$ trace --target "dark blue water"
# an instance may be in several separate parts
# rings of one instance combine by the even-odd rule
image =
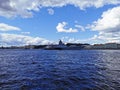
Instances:
[[[59,51],[51,50],[50,51],[44,50],[0,50],[0,90],[120,90],[120,51],[118,50],[78,50],[73,51],[69,50],[63,50]]]

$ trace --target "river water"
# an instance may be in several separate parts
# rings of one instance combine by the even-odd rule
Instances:
[[[69,50],[41,50],[37,49],[39,50],[0,50],[0,90],[120,90],[120,50],[73,50],[75,51]]]

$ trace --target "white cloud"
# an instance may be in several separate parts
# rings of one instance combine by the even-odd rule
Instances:
[[[94,22],[94,23],[91,28],[92,28],[92,30],[106,31],[114,31],[118,29],[120,29],[120,6],[118,7],[116,7],[107,11],[103,12],[103,13],[101,17],[101,18]]]
[[[42,45],[46,44],[51,43],[50,41],[43,38],[37,37],[33,37],[24,35],[12,34],[5,33],[1,33],[0,36],[0,41],[1,45],[11,46],[14,45],[18,45],[16,46],[23,45],[37,45],[44,44]]]
[[[98,31],[99,33],[100,34],[96,36],[98,40],[99,39],[104,40],[104,41],[109,42],[119,42],[120,44],[120,6],[116,7],[115,7],[111,9],[110,9],[107,11],[103,12],[102,16],[98,20],[93,22],[93,24],[88,26],[88,28],[89,28],[94,31]]]
[[[82,31],[85,31],[85,28],[83,26],[79,25],[76,25],[74,26]]]
[[[14,26],[10,26],[10,25],[4,23],[0,23],[0,31],[15,31],[13,30],[18,31],[20,30],[20,28]]]
[[[54,10],[52,8],[50,8],[48,9],[47,10],[50,15],[52,15],[54,14]]]
[[[65,22],[61,22],[63,23],[58,23],[58,25],[56,27],[57,31],[60,32],[71,33],[78,32],[78,30],[77,29],[69,28],[66,27],[67,23]]]
[[[98,35],[94,35],[93,37],[85,39],[79,39],[72,37],[63,37],[60,39],[66,43],[84,43],[94,44],[98,43],[96,44],[105,43],[105,41],[97,36]]]
[[[90,40],[86,39],[77,39],[73,37],[72,37],[64,36],[66,37],[62,37],[61,40],[66,43],[86,43]]]
[[[39,11],[40,5],[38,2],[40,1],[38,0],[30,0],[32,1],[26,0],[0,0],[0,15],[6,17],[10,18],[11,17],[21,16],[21,17],[25,18],[32,17],[33,16],[32,11]]]
[[[32,17],[33,16],[32,12],[33,13],[32,11],[38,11],[41,9],[39,8],[46,7],[62,7],[68,5],[74,5],[75,7],[79,7],[80,9],[84,9],[90,7],[94,7],[98,8],[103,6],[106,5],[111,4],[115,5],[120,4],[120,0],[0,0],[0,16],[9,17],[13,17],[20,16],[24,18]]]
[[[21,32],[21,34],[30,34],[30,32]]]

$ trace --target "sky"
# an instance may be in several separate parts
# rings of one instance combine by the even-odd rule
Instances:
[[[0,46],[16,46],[23,45],[38,45],[51,44],[58,43],[58,42],[60,38],[63,42],[78,43],[87,43],[91,44],[102,43],[120,43],[120,0],[0,0]]]

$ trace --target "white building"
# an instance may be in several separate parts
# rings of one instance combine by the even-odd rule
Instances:
[[[118,46],[117,43],[106,43],[105,46],[106,49],[117,49]]]

